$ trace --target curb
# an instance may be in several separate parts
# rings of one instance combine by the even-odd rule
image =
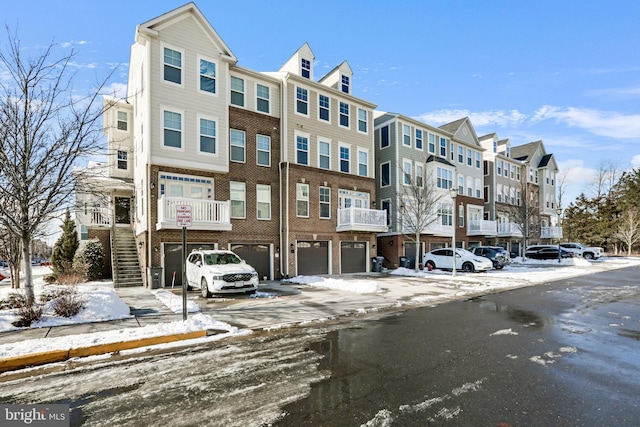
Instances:
[[[152,337],[129,341],[100,344],[68,350],[55,350],[44,352],[27,354],[1,359],[0,360],[0,373],[20,369],[31,366],[35,366],[64,361],[72,358],[89,356],[110,353],[142,347],[160,344],[203,337],[208,335],[208,331],[204,330],[198,331]]]

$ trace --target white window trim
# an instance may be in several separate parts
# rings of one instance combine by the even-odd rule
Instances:
[[[310,154],[311,150],[311,136],[309,133],[294,131],[294,137],[293,142],[294,144],[293,148],[294,154],[294,163],[299,164],[305,166],[311,166],[311,158]],[[298,137],[302,137],[307,139],[307,164],[298,163],[298,152],[297,141]]]
[[[310,112],[311,108],[310,107],[311,91],[307,88],[301,85],[294,85],[294,114],[304,117],[310,117]],[[297,106],[298,102],[297,91],[298,93],[298,88],[303,89],[307,91],[307,113],[305,114],[299,112]]]
[[[342,101],[338,100],[338,125],[340,128],[347,129],[351,129],[352,119],[352,105],[348,103],[350,102]],[[340,108],[341,103],[342,104],[346,104],[349,112],[347,116],[348,122],[349,125],[347,126],[342,125],[340,120],[342,115]]]
[[[369,111],[363,108],[357,107],[356,110],[356,121],[357,121],[356,125],[357,132],[364,135],[368,135],[369,133],[370,124],[369,115]],[[365,116],[365,120],[364,120],[366,128],[366,132],[361,131],[360,128],[360,112],[364,110]]]
[[[184,127],[185,119],[185,114],[184,110],[175,108],[166,107],[161,105],[160,108],[160,129],[161,141],[160,145],[162,149],[170,151],[174,151],[185,152],[185,125]],[[180,148],[174,147],[170,147],[165,145],[164,136],[164,111],[168,112],[177,113],[181,115],[181,141]]]
[[[208,96],[218,97],[218,94],[220,90],[220,83],[218,75],[219,75],[219,62],[209,57],[198,54],[197,57],[197,74],[198,78],[197,85],[197,89],[198,93]],[[200,60],[204,60],[215,64],[216,73],[215,80],[215,92],[213,93],[207,91],[201,90],[200,85],[200,76],[201,78],[200,69]]]
[[[318,210],[319,219],[324,220],[329,220],[332,218],[331,211],[332,211],[331,206],[331,187],[321,186],[320,186],[318,190],[318,198],[319,208],[318,206],[319,212]],[[329,201],[326,203],[321,201],[320,198],[320,190],[324,188],[325,188],[329,190]],[[321,206],[324,204],[328,204],[329,208],[329,215],[326,217],[321,216]]]
[[[219,119],[216,117],[199,114],[197,114],[197,153],[206,156],[215,158],[219,157],[220,149],[220,135]],[[216,153],[205,152],[201,151],[200,139],[201,135],[200,126],[200,120],[202,119],[212,121],[216,123],[216,137],[215,135],[216,143]]]
[[[228,87],[229,105],[238,108],[247,109],[248,100],[247,95],[247,78],[235,75],[229,75]],[[235,104],[231,103],[232,93],[234,90],[232,87],[232,78],[238,79],[243,81],[243,92],[234,91],[238,93],[242,93],[243,97],[243,104],[242,106]]]
[[[414,171],[413,164],[412,160],[405,158],[403,158],[402,169],[402,183],[403,185],[408,186],[412,185],[412,183],[414,179]],[[405,181],[407,173],[405,166],[406,166],[408,165],[410,169],[408,174],[410,182],[408,183]]]
[[[271,167],[272,141],[271,137],[269,135],[259,134],[260,133],[256,134],[256,165],[262,167]],[[259,148],[258,139],[259,136],[261,136],[269,139],[269,150],[268,152],[269,156],[269,160],[267,165],[262,164],[258,163],[258,156],[260,152],[264,152],[264,150],[260,150]]]
[[[319,137],[317,139],[317,164],[319,169],[326,170],[331,170],[332,168],[332,156],[331,149],[332,151],[331,141],[329,138]],[[329,160],[329,167],[326,169],[320,166],[321,152],[320,148],[321,144],[321,143],[325,143],[329,145],[329,152],[328,156]]]
[[[402,145],[405,147],[412,147],[412,134],[411,130],[412,128],[410,125],[406,124],[402,124]],[[405,143],[405,137],[408,136],[409,144]],[[405,132],[408,127],[408,133]]]
[[[332,121],[331,114],[331,106],[332,98],[328,95],[324,93],[318,93],[317,96],[317,120],[323,123],[329,123],[329,125]],[[329,117],[328,120],[321,119],[320,116],[320,97],[321,95],[327,97],[329,101],[329,105],[328,110]]]
[[[310,185],[306,183],[296,183],[296,217],[305,218],[309,218],[310,216]],[[299,215],[297,206],[299,201],[301,201],[306,202],[307,206],[307,215]],[[301,198],[297,197],[299,196],[298,188],[303,188],[301,187],[306,186],[308,196],[305,198]]]
[[[184,87],[185,81],[185,50],[176,46],[163,42],[160,45],[160,71],[161,81],[166,84],[176,87]],[[165,64],[164,59],[164,49],[167,48],[181,53],[181,67],[180,69],[181,73],[180,84],[165,80],[164,75],[164,68]],[[199,77],[199,71],[198,74]]]
[[[268,84],[264,84],[264,82],[255,82],[254,88],[255,98],[255,111],[258,113],[262,114],[271,115],[272,109],[272,95],[274,92],[274,88]],[[258,100],[261,99],[265,99],[258,96],[258,85],[266,87],[269,89],[269,97],[268,99],[269,111],[265,112],[258,109]]]
[[[413,133],[414,139],[414,148],[419,151],[424,151],[425,149],[425,139],[424,137],[426,132],[422,129],[419,129],[415,128]],[[421,147],[417,147],[417,140],[420,139],[421,141]],[[417,133],[419,130],[422,134],[421,138],[417,138]]]
[[[350,174],[352,173],[353,157],[353,150],[350,144],[343,143],[339,143],[338,146],[339,146],[338,151],[338,171],[342,173],[346,173]],[[340,154],[340,149],[344,147],[348,149],[349,155],[349,160],[348,158],[349,166],[349,171],[346,172],[342,171],[341,165],[342,161],[342,158]]]
[[[367,149],[357,148],[357,156],[356,160],[357,166],[357,175],[360,176],[365,177],[369,177],[371,168],[370,167],[370,159],[369,150]],[[360,175],[360,153],[365,153],[367,157],[367,164],[366,162],[367,174],[365,175]]]
[[[271,210],[272,212],[271,193],[271,185],[265,184],[256,184],[256,219],[260,221],[269,221],[272,219]],[[267,202],[269,206],[268,213],[268,218],[260,218],[259,215],[259,203],[264,203],[266,202],[261,202],[258,195],[259,195],[258,190],[259,187],[269,188],[269,198],[268,202]]]
[[[380,187],[383,188],[389,187],[392,185],[391,180],[391,164],[388,160],[387,162],[380,163]],[[382,185],[382,169],[384,165],[388,165],[389,169],[389,183],[386,185]]]
[[[241,130],[233,128],[229,128],[229,161],[235,163],[246,164],[247,158],[247,138],[246,131]],[[231,132],[234,131],[240,132],[245,135],[244,136],[244,160],[240,161],[238,160],[234,160],[231,158],[232,152],[232,147],[234,146],[232,143]]]
[[[231,184],[234,183],[242,184],[244,189],[243,196],[244,194],[243,205],[243,216],[240,217],[236,216],[237,217],[232,216],[233,211],[230,205],[230,213],[230,218],[235,219],[246,219],[247,197],[247,193],[246,182],[236,181],[231,181],[229,182],[230,190],[230,204],[231,205],[234,200],[238,201],[241,199],[231,199]]]

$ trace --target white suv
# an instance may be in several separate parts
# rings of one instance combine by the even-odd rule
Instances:
[[[210,297],[214,293],[255,293],[258,285],[258,275],[255,269],[249,265],[232,251],[224,250],[194,250],[188,257],[186,263],[186,270],[187,284],[191,287],[199,288],[204,298]]]
[[[603,248],[597,247],[587,247],[579,243],[560,243],[561,247],[566,250],[580,255],[585,259],[597,259],[602,256]]]

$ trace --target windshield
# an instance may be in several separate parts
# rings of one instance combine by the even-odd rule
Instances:
[[[204,260],[205,264],[210,265],[238,264],[242,261],[235,254],[225,253],[222,254],[204,254]]]

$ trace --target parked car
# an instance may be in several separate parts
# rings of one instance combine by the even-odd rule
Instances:
[[[505,266],[510,263],[510,255],[504,248],[496,246],[478,246],[471,249],[470,251],[476,255],[485,257],[491,260],[495,269],[501,269]]]
[[[200,289],[203,297],[208,299],[212,294],[225,293],[255,293],[258,286],[258,275],[255,269],[249,265],[232,251],[224,250],[194,250],[189,254],[186,264],[186,274],[188,286]]]
[[[597,259],[602,256],[603,248],[597,247],[587,247],[579,243],[560,243],[561,247],[566,250],[580,255],[581,256],[586,259]]]
[[[525,253],[525,257],[533,259],[546,260],[558,259],[558,245],[536,245],[528,247]],[[572,258],[576,256],[575,254],[566,250],[561,248],[561,258]]]
[[[475,254],[467,250],[456,248],[456,269],[467,272],[482,271],[486,271],[493,268],[492,261],[486,258]],[[436,249],[423,255],[423,265],[439,269],[452,270],[453,264],[453,252],[452,248]]]

